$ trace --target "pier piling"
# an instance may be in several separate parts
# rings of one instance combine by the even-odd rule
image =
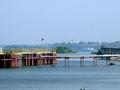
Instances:
[[[96,57],[93,57],[93,66],[97,66],[97,61]]]
[[[65,67],[69,67],[69,57],[65,57]]]
[[[106,57],[106,65],[109,66],[111,62],[110,59],[110,57]]]
[[[80,57],[80,65],[81,67],[84,66],[84,57]]]

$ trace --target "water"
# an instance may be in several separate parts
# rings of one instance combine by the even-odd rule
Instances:
[[[80,88],[87,88],[84,90],[118,90],[116,89],[120,88],[120,66],[119,64],[120,62],[114,62],[118,65],[109,66],[106,66],[104,61],[100,61],[98,64],[98,66],[92,66],[92,62],[89,60],[86,61],[84,67],[80,67],[79,62],[80,61],[75,60],[73,63],[71,60],[70,65],[70,67],[64,67],[64,63],[61,59],[56,66],[57,67],[45,66],[40,67],[38,66],[29,67],[25,67],[14,69],[0,69],[0,90],[80,90]]]

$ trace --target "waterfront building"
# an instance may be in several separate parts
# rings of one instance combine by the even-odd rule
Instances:
[[[31,49],[31,50],[23,52],[24,51],[20,52],[15,52],[11,51],[10,53],[0,53],[0,68],[13,68],[25,66],[29,66],[42,65],[51,65],[55,66],[56,63],[57,65],[57,58],[55,58],[57,55],[57,53],[49,50],[40,50],[36,49],[36,50]]]

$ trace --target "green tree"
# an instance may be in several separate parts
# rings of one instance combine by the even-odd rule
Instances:
[[[74,53],[74,51],[71,51],[73,50],[66,48],[68,47],[61,46],[57,46],[55,49],[57,53]]]

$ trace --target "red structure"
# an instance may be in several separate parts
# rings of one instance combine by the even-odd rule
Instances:
[[[48,53],[44,52],[46,53],[31,53],[27,52],[29,53],[23,53],[22,56],[21,61],[22,59],[22,66],[28,66],[41,65],[46,65],[57,64],[57,58],[51,58],[47,56],[56,56],[58,55],[55,53],[50,52]],[[41,56],[45,56],[47,57],[42,58]]]
[[[14,68],[18,67],[18,62],[17,55],[11,54],[0,54],[0,68]]]
[[[54,52],[38,52],[34,53],[30,52],[22,52],[18,54],[19,53],[15,53],[11,52],[13,53],[7,54],[1,53],[0,56],[0,68],[14,68],[22,66],[29,66],[44,65],[53,65],[57,64],[57,58],[54,58],[58,55]],[[51,57],[48,56],[55,56],[51,58]],[[42,57],[43,55],[44,57],[45,58]],[[20,62],[21,60],[21,64]]]

